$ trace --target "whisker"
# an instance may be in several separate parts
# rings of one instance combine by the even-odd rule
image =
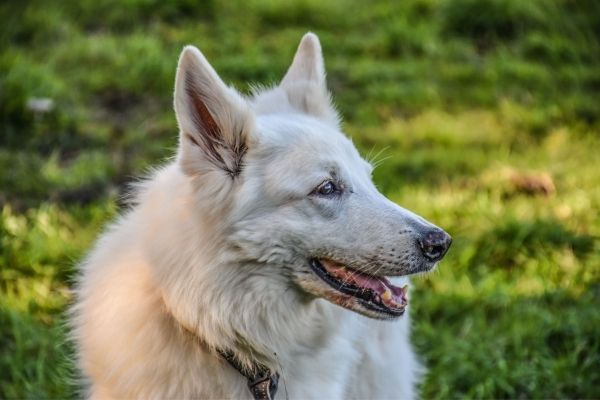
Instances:
[[[379,158],[383,153],[389,149],[389,146],[386,146],[378,151],[374,156],[367,158],[368,162],[374,167],[372,168],[377,168],[377,166],[381,165],[382,162],[391,157],[392,156],[387,156],[383,158]]]

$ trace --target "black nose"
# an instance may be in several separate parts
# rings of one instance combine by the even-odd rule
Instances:
[[[437,261],[443,258],[452,243],[452,237],[444,231],[439,229],[434,229],[423,234],[423,235],[419,240],[420,247],[425,257],[432,261]]]

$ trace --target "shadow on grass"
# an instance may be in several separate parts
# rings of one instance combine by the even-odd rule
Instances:
[[[550,219],[521,220],[510,220],[495,227],[480,237],[475,244],[477,250],[471,260],[470,267],[475,267],[482,264],[492,265],[501,268],[509,269],[519,266],[519,258],[522,254],[527,258],[536,258],[545,253],[567,249],[571,250],[576,257],[584,259],[595,251],[597,238],[587,234],[578,233],[568,229],[559,221]]]

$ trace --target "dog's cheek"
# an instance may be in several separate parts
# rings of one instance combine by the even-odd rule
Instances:
[[[294,257],[289,245],[286,245],[285,241],[286,235],[276,228],[267,224],[248,226],[242,229],[236,230],[235,234],[230,236],[230,243],[231,247],[237,254],[237,258],[247,260],[253,260],[262,263],[287,263],[292,261]]]

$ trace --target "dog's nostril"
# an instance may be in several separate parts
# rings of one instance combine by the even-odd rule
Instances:
[[[438,261],[445,255],[452,242],[452,237],[442,230],[436,229],[426,233],[420,238],[419,243],[424,256],[433,261]]]

